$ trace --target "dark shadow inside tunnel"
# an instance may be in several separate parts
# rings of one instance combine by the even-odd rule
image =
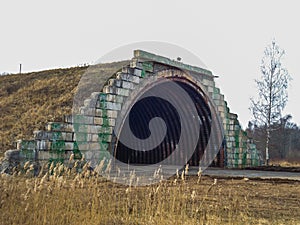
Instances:
[[[146,151],[142,150],[148,148],[141,143],[134,143],[138,150],[132,149],[125,145],[115,137],[114,154],[115,158],[123,163],[134,164],[142,164],[146,165],[159,163],[160,162],[168,157],[171,157],[172,164],[177,165],[186,155],[173,154],[180,138],[182,126],[178,113],[174,107],[167,101],[158,97],[152,97],[150,96],[136,101],[127,116],[128,116],[131,131],[138,139],[147,139],[151,134],[149,127],[149,123],[152,118],[158,117],[164,120],[167,129],[166,134],[161,143],[153,149]],[[170,78],[187,92],[197,110],[199,126],[199,137],[196,147],[194,147],[192,156],[183,160],[191,166],[198,166],[201,158],[202,158],[210,136],[211,128],[211,112],[208,104],[206,98],[200,88],[190,81],[184,78]],[[176,99],[178,98],[177,93],[170,91],[166,91],[167,94]],[[180,103],[180,105],[183,109],[184,112],[188,113],[189,111],[184,102]],[[156,87],[164,89],[164,83],[157,82]],[[193,147],[186,144],[185,149]],[[189,124],[192,128],[196,124]],[[121,130],[121,135],[125,131]]]

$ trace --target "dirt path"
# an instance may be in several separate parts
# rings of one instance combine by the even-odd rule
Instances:
[[[207,168],[203,173],[203,175],[208,175],[213,177],[232,178],[242,178],[263,179],[276,179],[285,180],[300,181],[300,172],[289,172],[269,171],[250,170],[246,170],[226,169],[221,169]],[[192,172],[189,174],[196,174],[198,170],[198,168],[191,168],[190,172]]]

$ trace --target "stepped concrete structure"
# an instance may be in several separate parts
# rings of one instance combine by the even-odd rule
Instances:
[[[97,92],[92,92],[74,112],[73,115],[65,115],[63,122],[53,122],[47,123],[44,130],[35,131],[32,140],[17,140],[16,147],[22,160],[29,160],[41,162],[67,162],[71,155],[76,159],[80,159],[84,156],[85,160],[98,159],[107,159],[111,156],[116,157],[122,161],[137,164],[147,164],[156,163],[171,154],[176,145],[177,131],[180,127],[173,109],[163,102],[151,104],[151,101],[136,108],[135,121],[142,123],[159,114],[163,114],[170,124],[170,131],[159,147],[149,153],[145,152],[136,153],[119,141],[118,137],[114,131],[117,124],[118,119],[126,114],[130,108],[134,98],[154,86],[160,85],[160,78],[172,80],[182,87],[191,97],[197,109],[201,130],[198,143],[191,158],[187,159],[187,163],[193,166],[198,166],[209,137],[211,129],[211,116],[210,107],[215,108],[223,130],[222,134],[223,141],[215,158],[211,164],[213,166],[232,168],[238,168],[256,166],[260,165],[259,152],[240,125],[237,114],[231,113],[224,96],[215,84],[215,77],[211,71],[195,66],[185,64],[181,62],[140,50],[135,50],[133,58],[117,72],[104,79],[104,81]],[[137,127],[136,132],[147,135],[148,128]],[[171,93],[175,99],[177,93]],[[211,105],[208,99],[213,102]]]

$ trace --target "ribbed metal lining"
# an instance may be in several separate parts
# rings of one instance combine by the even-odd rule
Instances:
[[[181,125],[179,116],[175,108],[170,103],[163,99],[156,97],[148,97],[136,102],[128,115],[131,129],[134,135],[142,140],[150,136],[149,121],[155,117],[159,117],[164,120],[167,127],[167,133],[164,139],[156,148],[148,151],[138,151],[129,148],[121,143],[122,142],[117,143],[117,149],[115,149],[115,155],[117,159],[125,163],[136,164],[150,164],[159,163],[168,156],[172,157],[172,162],[175,164],[182,160],[178,159],[185,156],[172,154],[179,140],[181,132]],[[186,91],[193,101],[196,107],[198,115],[200,128],[198,143],[193,155],[190,159],[186,159],[190,165],[198,165],[208,141],[211,129],[211,112],[201,92],[196,85],[191,83],[191,82],[181,78],[177,78],[173,80]],[[176,99],[178,98],[177,93],[166,90],[166,92],[171,98]],[[185,115],[188,115],[189,110],[183,102],[182,105]],[[138,149],[142,150],[147,148],[147,146],[142,146],[141,143],[135,143],[138,147]],[[191,124],[187,125],[192,128],[195,124]],[[184,149],[191,148],[188,144]],[[163,88],[163,84],[157,84]]]

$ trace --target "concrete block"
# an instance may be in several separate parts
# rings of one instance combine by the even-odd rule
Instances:
[[[65,150],[74,150],[74,142],[65,142]]]
[[[221,106],[217,106],[217,110],[220,112],[225,112],[225,107]]]
[[[35,150],[36,148],[36,141],[34,140],[20,140],[18,144],[17,145],[17,149],[20,150]]]
[[[110,78],[108,82],[110,86],[122,87],[122,80],[111,79]]]
[[[62,135],[63,140],[68,141],[73,141],[73,134],[75,133],[71,132],[63,132]]]
[[[98,107],[95,111],[95,117],[106,117],[106,114],[107,110],[98,109]]]
[[[72,131],[73,127],[71,123],[54,122],[48,122],[45,128],[47,132],[48,131]],[[71,118],[71,117],[72,116],[68,117]]]
[[[94,117],[90,116],[82,115],[73,115],[73,123],[76,124],[93,124]]]
[[[89,128],[89,125],[85,124],[74,124],[74,132],[85,133],[87,133]]]
[[[219,112],[220,117],[222,118],[226,118],[225,113],[223,112]]]
[[[109,94],[109,93],[112,94],[116,94],[117,90],[116,92],[117,88],[114,86],[104,86],[103,88],[103,92]]]
[[[91,142],[87,143],[82,143],[78,144],[78,147],[80,151],[87,151],[96,150],[100,150],[100,144],[96,142]]]
[[[247,159],[251,159],[251,154],[247,153]]]
[[[92,137],[91,139],[91,134],[89,133],[74,133],[74,140],[78,142],[86,142],[84,141],[88,142],[91,141]]]
[[[216,99],[213,99],[213,103],[214,102],[216,106],[221,106],[221,104],[220,100]]]
[[[240,125],[235,125],[234,130],[241,130],[241,129]]]
[[[112,136],[113,135],[107,134],[102,134],[102,133],[98,135],[99,139],[98,137],[98,141],[105,142],[111,142]]]
[[[229,130],[228,133],[229,136],[233,136],[234,137],[235,136],[235,132],[233,130]]]
[[[113,127],[104,127],[100,126],[101,128],[100,127],[100,132],[97,133],[109,134],[112,134],[113,132]]]
[[[220,94],[220,90],[217,86],[216,88],[213,84],[214,88],[214,93],[216,94]]]
[[[106,86],[103,88],[103,92],[109,94],[115,94],[123,96],[128,96],[129,94],[129,90],[127,89],[120,88],[113,86]]]
[[[34,131],[34,136],[35,140],[63,140],[72,141],[73,137],[73,133],[72,132],[58,131],[50,131],[52,132],[46,131]]]
[[[96,134],[100,133],[101,129],[101,126],[97,125],[89,125],[88,129],[88,133],[95,134]]]
[[[103,123],[103,118],[99,117],[95,117],[94,120],[94,124],[97,125],[102,125]]]
[[[86,142],[80,142],[82,143],[78,142],[76,143],[78,143],[78,147],[79,151],[83,151],[90,150],[89,148],[89,144]]]
[[[95,108],[83,107],[80,108],[80,113],[81,115],[90,116],[94,116],[95,114]]]
[[[115,119],[109,118],[108,120],[107,118],[108,125],[111,126],[115,126]],[[106,125],[106,121],[104,119],[103,124],[104,125]]]
[[[142,69],[143,68],[143,64],[140,62],[136,60],[132,60],[130,63],[130,67],[133,68],[137,68]]]
[[[98,142],[92,143],[94,142],[90,143],[90,150],[100,150],[100,144]]]
[[[228,141],[234,142],[235,140],[236,139],[232,136],[229,136],[227,137]]]
[[[115,126],[115,119],[110,118],[106,118],[96,117],[94,119],[94,124],[96,125],[111,126]]]
[[[123,96],[120,96],[111,94],[107,94],[106,97],[106,101],[109,102],[122,103],[123,101]]]
[[[36,130],[38,131],[34,131],[33,134],[35,140],[42,140],[51,139],[52,137],[52,133],[50,132],[45,131],[41,130]]]
[[[97,108],[99,107],[101,109],[118,110],[121,110],[121,105],[120,103],[110,102],[100,102],[98,107],[98,105],[97,104]]]
[[[118,111],[111,110],[107,110],[107,117],[112,118],[117,118],[118,114]]]
[[[40,151],[47,151],[51,149],[51,142],[48,140],[37,140],[36,143],[36,149]]]
[[[214,89],[213,87],[209,86],[208,85],[207,90],[208,92],[213,93]]]
[[[110,126],[114,127],[112,126],[115,126],[116,122],[115,119],[110,118],[106,118],[96,117],[94,119],[94,124],[97,125]]]
[[[73,116],[71,115],[64,115],[64,122],[67,123],[73,123]]]
[[[131,82],[123,81],[121,87],[127,89],[134,89],[135,87],[136,86],[132,83]]]
[[[136,77],[141,77],[142,75],[142,69],[138,68],[134,68],[133,75],[138,76]],[[151,72],[153,72],[152,70]]]
[[[214,100],[220,100],[221,97],[220,94],[217,94],[213,93],[212,98]]]
[[[18,150],[7,150],[4,155],[4,158],[9,161],[19,161],[20,159],[20,151]]]
[[[140,81],[140,77],[136,76],[133,76],[127,73],[118,72],[117,75],[117,79],[121,79],[120,80],[132,82],[138,84]]]
[[[237,114],[229,113],[229,119],[233,120],[237,120]]]
[[[39,151],[38,154],[38,159],[41,160],[47,160],[47,161],[51,158],[53,158],[53,153],[49,151]]]
[[[99,140],[99,135],[97,134],[91,134],[91,141],[94,142],[98,142]]]
[[[125,96],[129,96],[129,90],[128,89],[118,88],[116,90],[116,94],[118,95]]]
[[[132,75],[134,74],[134,68],[132,67],[130,67],[126,66],[128,67],[123,67],[122,69],[122,73],[124,73]]]
[[[227,147],[230,148],[233,146],[232,143],[233,142],[227,142]]]
[[[220,100],[224,102],[225,105],[224,99],[224,95],[222,93],[220,96]]]

